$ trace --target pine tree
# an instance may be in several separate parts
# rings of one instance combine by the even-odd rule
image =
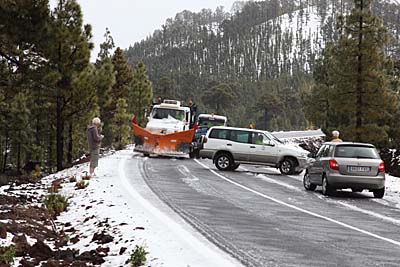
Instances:
[[[90,41],[91,35],[91,25],[83,25],[82,13],[79,4],[74,0],[59,0],[56,8],[52,15],[53,15],[52,35],[48,41],[50,45],[47,54],[49,61],[49,65],[57,78],[54,87],[55,89],[53,93],[55,106],[56,122],[56,143],[57,171],[63,168],[64,157],[65,131],[67,125],[70,129],[71,117],[66,117],[67,108],[74,99],[72,84],[74,77],[84,70],[89,63],[90,51],[93,45]]]
[[[113,135],[114,131],[110,128],[109,124],[115,115],[117,111],[117,104],[120,98],[127,100],[128,100],[129,92],[129,86],[131,85],[133,78],[133,71],[126,61],[122,51],[118,46],[111,58],[115,75],[115,82],[110,91],[110,102],[102,116],[104,120],[105,126],[104,130],[107,137],[104,141],[105,144],[108,144],[117,137]]]
[[[8,148],[7,149],[8,143],[8,131],[9,129],[8,122],[9,106],[7,102],[6,93],[7,86],[9,83],[10,75],[8,74],[7,65],[4,61],[0,61],[0,83],[1,81],[0,90],[0,154],[0,173],[4,173],[7,158]]]
[[[107,145],[111,145],[112,141],[112,134],[108,126],[111,118],[110,113],[112,102],[111,93],[112,87],[115,83],[115,76],[114,67],[112,63],[110,58],[105,58],[101,63],[97,64],[96,85],[97,97],[99,109],[99,113],[101,113],[96,116],[100,116],[105,126],[104,131],[104,135],[103,144],[107,146]]]
[[[14,155],[14,162],[16,162],[16,167],[17,171],[21,171],[21,164],[28,152],[28,145],[31,135],[32,130],[30,127],[30,111],[27,106],[27,97],[22,93],[18,93],[13,99],[10,106],[10,119],[9,123],[10,127],[10,138],[11,150]]]
[[[400,116],[400,108],[396,108],[398,109],[392,114],[391,120],[389,123],[389,131],[388,129],[389,136],[391,143],[389,147],[395,148],[399,148],[400,146],[400,124],[398,119]],[[386,69],[389,69],[388,74],[390,78],[390,89],[394,92],[397,97],[396,101],[400,101],[400,95],[399,97],[400,87],[400,60],[393,60],[388,63],[392,65]]]
[[[395,105],[394,97],[388,89],[388,82],[384,68],[386,60],[384,53],[384,47],[388,40],[387,30],[382,26],[382,21],[372,14],[371,8],[372,0],[354,0],[355,6],[350,15],[346,17],[344,27],[344,35],[339,39],[336,56],[337,64],[337,70],[334,76],[338,93],[337,98],[334,98],[332,104],[334,105],[339,117],[343,117],[343,123],[345,127],[344,134],[348,134],[349,139],[356,141],[366,142],[381,143],[388,139],[387,133],[384,128],[390,115],[394,111]]]
[[[272,82],[267,83],[267,81],[264,86],[262,95],[256,100],[254,108],[254,112],[259,112],[261,116],[260,123],[256,123],[258,129],[273,130],[271,129],[278,130],[273,127],[280,127],[276,123],[272,126],[271,122],[274,118],[279,116],[282,117],[283,106],[284,106],[282,101],[277,93]]]
[[[50,18],[48,4],[48,0],[39,0],[37,1],[0,1],[0,19],[1,23],[0,40],[0,91],[1,105],[0,126],[0,152],[1,156],[0,163],[0,171],[4,172],[7,163],[20,167],[29,156],[23,155],[33,150],[31,146],[37,140],[28,140],[24,137],[24,133],[20,133],[16,136],[12,133],[11,116],[13,114],[11,108],[17,105],[26,106],[31,113],[31,117],[36,114],[31,111],[35,108],[32,102],[21,104],[21,100],[30,100],[32,95],[36,92],[37,88],[43,88],[43,75],[39,75],[45,64],[44,49],[48,46],[48,42],[47,38],[49,31]],[[9,157],[10,145],[14,146],[12,153],[20,155],[13,158]],[[19,134],[24,143],[16,143],[16,139]],[[26,130],[29,131],[28,126]]]
[[[215,85],[210,87],[210,89],[206,90],[202,97],[202,101],[206,104],[205,105],[213,109],[213,112],[216,112],[218,114],[228,114],[229,109],[234,105],[235,96],[230,85],[223,83],[218,83]]]
[[[100,45],[100,50],[96,61],[96,65],[99,64],[100,64],[106,59],[112,58],[111,57],[111,51],[115,46],[113,38],[111,35],[111,33],[108,28],[106,28],[106,32],[104,35],[105,41],[101,44]]]
[[[98,105],[100,114],[96,115],[101,117],[104,126],[103,131],[105,137],[103,140],[103,145],[108,146],[112,144],[113,137],[112,132],[109,126],[110,124],[110,120],[112,117],[115,106],[116,99],[113,99],[112,93],[112,89],[116,82],[116,72],[113,65],[111,55],[111,51],[114,47],[114,42],[109,30],[107,28],[104,36],[105,40],[100,46],[100,51],[96,63],[97,75],[97,80],[96,85]]]
[[[175,99],[175,96],[173,91],[174,85],[174,81],[169,78],[165,76],[158,80],[157,82],[155,90],[155,95],[164,99],[167,98]]]
[[[388,81],[385,73],[386,59],[384,52],[384,47],[388,39],[388,35],[380,20],[372,14],[371,8],[372,0],[354,0],[355,7],[350,14],[340,21],[339,28],[343,28],[343,33],[338,42],[331,48],[329,56],[331,60],[330,66],[322,70],[328,72],[324,75],[330,78],[328,84],[323,84],[319,89],[323,89],[328,100],[329,110],[336,119],[330,126],[341,130],[345,139],[355,141],[382,144],[388,141],[387,124],[397,105],[395,97],[388,88]]]
[[[135,68],[134,67],[134,72],[132,84],[130,88],[129,97],[128,109],[130,113],[136,116],[138,125],[144,127],[146,123],[145,112],[148,112],[151,106],[153,98],[153,92],[151,83],[147,75],[145,67],[143,62],[139,62]]]
[[[314,83],[303,83],[301,86],[300,93],[306,117],[312,124],[322,128],[324,132],[328,132],[339,127],[339,120],[338,116],[333,108],[332,102],[336,96],[336,91],[334,87],[334,68],[335,61],[334,54],[335,45],[331,43],[329,43],[322,52],[321,58],[317,60],[315,70],[313,74]]]
[[[48,34],[48,25],[50,20],[48,4],[48,0],[38,0],[36,1],[0,1],[0,19],[1,23],[0,44],[0,59],[5,61],[14,67],[14,71],[18,69],[20,73],[33,71],[28,65],[34,62],[40,66],[43,61],[42,55],[43,47],[47,45],[46,35]]]
[[[120,150],[130,143],[131,130],[130,123],[132,116],[131,114],[127,113],[127,108],[128,106],[126,100],[123,98],[119,98],[117,102],[115,113],[113,117],[110,122],[110,126],[114,138],[113,142],[113,146],[114,146],[116,150]]]
[[[96,116],[95,112],[97,108],[96,79],[96,70],[94,65],[90,64],[72,81],[73,99],[69,107],[68,106],[66,117],[69,118],[67,142],[67,163],[71,164],[74,158],[82,156],[83,151],[87,150],[86,127],[93,117]]]
[[[116,107],[116,102],[121,98],[128,99],[129,87],[133,79],[133,72],[131,68],[127,63],[122,51],[118,46],[112,58],[112,62],[113,64],[116,77],[116,82],[112,88],[111,93],[112,99],[114,99],[114,103],[113,107]]]

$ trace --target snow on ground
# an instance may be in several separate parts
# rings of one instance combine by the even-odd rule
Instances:
[[[77,232],[71,232],[70,241],[65,248],[78,249],[82,252],[95,249],[99,246],[92,241],[94,234],[100,231],[114,237],[113,241],[104,245],[110,248],[106,261],[102,266],[127,266],[126,261],[136,245],[143,245],[148,253],[146,266],[158,267],[171,266],[175,267],[184,266],[240,266],[240,264],[208,241],[158,199],[146,185],[141,176],[138,162],[130,159],[135,155],[130,148],[100,159],[97,175],[90,180],[87,189],[75,190],[75,183],[63,183],[60,193],[68,197],[70,204],[67,211],[61,214],[56,221],[58,228],[67,232],[66,225]],[[400,178],[386,175],[386,194],[384,198],[375,200],[382,204],[400,208]],[[42,179],[42,183],[48,185],[56,179],[75,176],[79,181],[88,168],[86,163],[47,177]],[[0,241],[0,246],[9,245],[13,236],[7,232],[7,238]],[[292,177],[301,182],[302,175],[297,175]],[[257,178],[264,179],[270,179],[261,173]],[[276,170],[268,167],[268,171],[274,172]],[[35,241],[28,237],[29,244]],[[183,168],[182,172],[191,172]],[[44,194],[43,190],[38,194]],[[1,193],[4,188],[0,188]]]
[[[7,232],[7,237],[4,239],[0,239],[0,246],[8,246],[12,244],[12,238],[15,236],[11,233]]]
[[[399,5],[400,3],[400,1],[398,0],[386,0],[385,2],[389,3],[390,4],[395,4]]]
[[[97,226],[106,226],[106,233],[114,237],[114,241],[105,245],[111,249],[102,266],[123,266],[136,245],[143,245],[149,253],[147,257],[147,264],[154,267],[161,266],[241,266],[238,262],[230,257],[208,241],[176,215],[164,204],[155,202],[150,189],[144,191],[146,198],[142,197],[143,188],[139,194],[131,180],[141,180],[139,166],[130,166],[130,173],[125,173],[125,165],[128,159],[132,157],[134,153],[130,149],[118,152],[110,156],[100,159],[97,175],[90,180],[87,188],[80,190],[75,190],[74,183],[63,184],[62,194],[71,198],[68,210],[60,215],[55,223],[61,225],[69,222],[76,231],[84,234],[77,243],[67,246],[72,249],[78,249],[82,252],[94,249],[99,245],[91,242],[93,235],[99,231]],[[76,168],[69,169],[47,178],[48,183],[57,178],[76,176],[78,181],[87,169],[87,163]],[[120,250],[126,248],[126,252],[120,255]],[[153,198],[151,203],[147,198]],[[75,237],[75,233],[71,238]]]
[[[386,189],[384,198],[376,201],[380,202],[384,204],[391,204],[397,206],[395,207],[400,209],[400,178],[396,177],[386,174],[386,184],[385,182]]]

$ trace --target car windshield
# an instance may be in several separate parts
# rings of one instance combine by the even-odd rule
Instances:
[[[334,157],[345,158],[359,158],[374,159],[378,159],[380,158],[375,148],[371,147],[364,146],[344,145],[340,146],[337,146],[335,150]]]
[[[284,144],[281,140],[272,134],[268,132],[264,132],[269,138],[273,140],[277,143],[282,144]]]
[[[160,108],[154,108],[152,114],[152,118],[157,119],[168,119],[169,117],[169,116],[177,120],[183,121],[185,117],[184,115],[185,115],[183,110],[170,109]]]
[[[206,127],[210,128],[214,126],[224,126],[225,124],[225,120],[223,119],[219,119],[211,117],[199,117],[198,121],[198,125],[201,126],[208,126]]]

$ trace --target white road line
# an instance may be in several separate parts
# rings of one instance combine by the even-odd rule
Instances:
[[[400,220],[387,216],[371,211],[367,210],[345,202],[326,199],[326,197],[320,197],[320,199],[327,201],[331,203],[341,205],[349,209],[368,215],[379,219],[396,225],[400,225]],[[277,184],[292,190],[296,191],[300,191],[302,190],[298,188],[289,184],[279,181],[269,177],[265,174],[260,174],[256,176],[256,177],[266,181],[267,182]],[[286,177],[288,177],[295,180],[303,182],[302,181],[304,180],[299,176],[290,175]]]
[[[297,187],[293,186],[288,184],[271,178],[263,174],[259,174],[261,175],[257,175],[256,177],[261,179],[267,182],[279,185],[298,192],[303,191]]]
[[[196,162],[220,178],[232,184],[245,190],[253,193],[259,196],[270,200],[274,202],[293,209],[312,216],[318,218],[325,220],[344,227],[364,234],[375,238],[395,245],[400,247],[400,242],[395,240],[383,237],[365,230],[356,227],[325,216],[312,212],[296,206],[266,195],[257,191],[247,187],[229,179],[218,173],[196,159],[195,160]]]
[[[384,221],[385,221],[398,225],[400,225],[400,220],[395,219],[378,213],[363,209],[345,202],[341,201],[331,201],[333,202],[341,205],[348,208],[349,209],[365,214],[375,217]]]
[[[341,205],[349,209],[371,216],[396,225],[400,225],[400,220],[387,216],[371,211],[361,208],[360,208],[356,206],[342,201],[338,201],[326,199],[326,197],[321,197],[319,198],[327,201],[331,203]],[[290,185],[283,182],[279,182],[267,177],[268,179],[263,178],[263,180],[267,181],[268,182],[277,184],[285,187],[289,189],[293,189],[295,191],[299,191],[298,187],[291,188],[294,187]],[[298,180],[297,177],[293,176],[287,176],[293,179]]]
[[[295,180],[302,182],[303,182],[303,176],[299,176],[289,175],[288,177]]]

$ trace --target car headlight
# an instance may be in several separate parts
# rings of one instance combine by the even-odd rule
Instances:
[[[307,158],[308,153],[300,153],[300,157],[305,158]]]

